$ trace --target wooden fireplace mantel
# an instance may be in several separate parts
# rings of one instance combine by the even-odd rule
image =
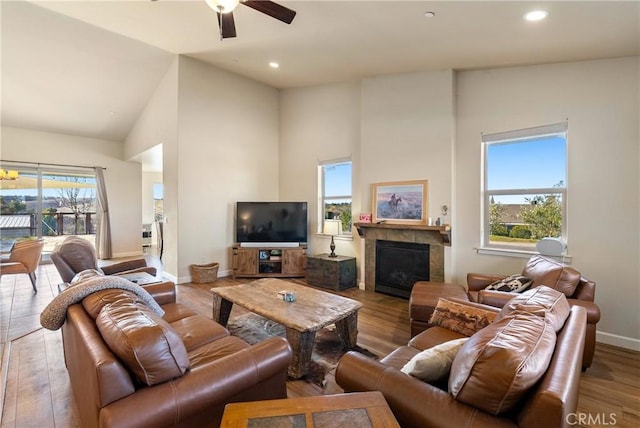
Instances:
[[[432,238],[436,238],[444,246],[451,246],[451,228],[449,225],[439,226],[412,225],[410,224],[398,224],[383,222],[385,223],[363,223],[359,222],[354,224],[358,231],[359,236],[366,239],[367,230],[389,230],[412,231],[419,231],[428,233]]]

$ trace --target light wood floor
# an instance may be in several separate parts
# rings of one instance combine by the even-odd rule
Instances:
[[[3,406],[0,415],[0,427],[79,427],[80,425],[70,389],[68,376],[63,360],[60,332],[41,329],[39,323],[39,314],[56,293],[60,279],[53,265],[41,265],[38,270],[38,294],[34,295],[27,275],[4,275],[0,283],[0,402]],[[598,343],[592,367],[582,375],[578,412],[583,414],[583,422],[575,426],[601,426],[640,427],[640,353]],[[406,300],[379,294],[352,289],[340,294],[362,301],[364,305],[359,314],[358,331],[358,344],[383,357],[397,347],[409,341],[408,304]],[[178,300],[211,317],[211,286],[229,285],[246,281],[223,278],[212,284],[186,284],[178,286]],[[330,373],[324,389],[302,381],[287,382],[289,397],[342,393]],[[157,258],[148,256],[148,262],[161,268]]]

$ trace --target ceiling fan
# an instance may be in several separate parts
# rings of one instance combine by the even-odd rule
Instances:
[[[221,40],[228,38],[236,37],[236,32],[233,11],[238,4],[242,4],[288,24],[292,22],[296,14],[296,12],[269,0],[204,0],[217,14]]]

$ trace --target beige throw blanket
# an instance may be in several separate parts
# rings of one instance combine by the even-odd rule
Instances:
[[[118,276],[94,276],[87,279],[82,280],[70,286],[54,298],[43,311],[40,316],[40,322],[43,327],[52,330],[56,330],[62,327],[65,321],[67,308],[72,305],[81,301],[87,296],[98,291],[108,289],[120,289],[129,291],[135,294],[151,309],[159,316],[164,316],[164,311],[160,306],[146,290],[140,286]]]

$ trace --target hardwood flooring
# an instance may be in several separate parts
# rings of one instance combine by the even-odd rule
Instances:
[[[0,283],[0,401],[2,408],[0,415],[0,427],[80,427],[63,358],[60,332],[42,329],[39,324],[39,313],[57,293],[57,284],[61,281],[53,265],[47,264],[38,268],[38,294],[34,295],[27,275],[4,275]],[[597,343],[593,366],[582,375],[578,411],[575,427],[591,426],[640,427],[640,353]],[[365,304],[359,313],[358,344],[382,357],[409,340],[408,301],[380,294],[351,289],[338,293],[358,300]],[[212,309],[210,287],[236,284],[247,281],[222,278],[213,284],[185,284],[178,286],[178,300],[210,317]],[[341,393],[330,372],[324,388],[302,381],[292,381],[287,384],[289,397],[311,396]],[[161,268],[157,258],[148,255],[149,262]]]

